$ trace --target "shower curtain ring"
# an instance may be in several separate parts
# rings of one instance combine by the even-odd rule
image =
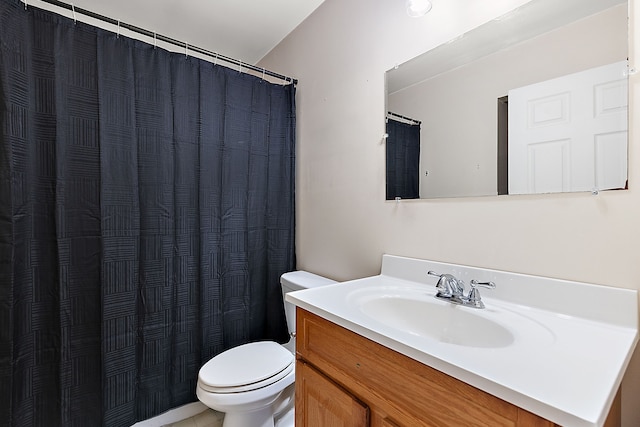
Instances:
[[[75,8],[73,3],[71,3],[72,12],[74,23],[75,25],[77,22],[77,18]]]
[[[117,23],[117,38],[119,38],[120,34],[120,20],[118,20]]]
[[[157,35],[155,31],[153,32],[154,40],[154,49],[157,48]]]
[[[23,0],[24,5],[24,9],[27,10],[27,0]]]
[[[189,43],[185,42],[185,57],[189,58],[188,57],[188,44]]]

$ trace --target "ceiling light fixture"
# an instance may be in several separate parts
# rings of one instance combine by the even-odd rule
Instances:
[[[432,6],[431,2],[428,0],[406,0],[406,6],[407,14],[411,17],[419,17],[423,16],[431,10]]]

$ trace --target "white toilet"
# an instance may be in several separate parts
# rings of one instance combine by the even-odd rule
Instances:
[[[292,407],[295,372],[295,306],[285,301],[284,305],[288,329],[292,338],[284,346],[272,341],[253,342],[232,348],[214,357],[201,367],[199,372],[196,393],[199,400],[212,409],[225,413],[223,427],[274,427],[274,417]],[[312,288],[337,282],[305,271],[294,271],[281,275],[282,296],[291,291]],[[289,417],[291,422],[293,426],[293,417]]]

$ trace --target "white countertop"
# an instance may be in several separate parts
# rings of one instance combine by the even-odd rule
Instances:
[[[381,275],[286,294],[287,301],[381,344],[533,413],[563,426],[590,427],[603,425],[638,340],[638,300],[636,291],[437,262],[384,255]],[[468,283],[472,277],[480,281],[493,280],[498,287],[494,290],[481,290],[486,309],[456,306],[458,310],[471,310],[473,314],[504,326],[512,336],[511,343],[499,346],[459,345],[417,334],[409,328],[402,329],[385,323],[360,309],[360,302],[371,298],[401,296],[434,304],[451,304],[434,298],[437,278],[425,275],[428,270],[452,274]]]

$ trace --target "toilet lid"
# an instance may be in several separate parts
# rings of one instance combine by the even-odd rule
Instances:
[[[293,369],[294,357],[292,353],[277,343],[269,341],[246,344],[232,348],[216,356],[210,360],[200,369],[199,378],[201,385],[210,391],[227,392],[231,389],[241,389],[246,390],[261,387],[268,384],[257,384],[274,377],[272,383],[285,376]]]

